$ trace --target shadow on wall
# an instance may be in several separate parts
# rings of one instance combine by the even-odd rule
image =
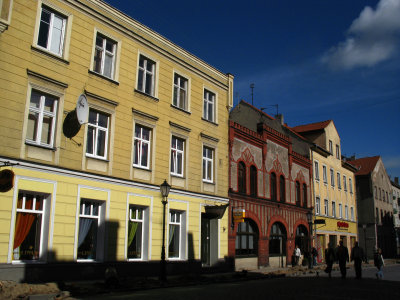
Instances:
[[[160,270],[160,260],[140,261],[117,261],[117,254],[118,232],[119,225],[117,221],[106,221],[102,227],[98,229],[99,234],[103,231],[106,238],[102,241],[98,241],[95,251],[90,239],[82,242],[78,249],[78,261],[80,257],[85,262],[69,261],[65,261],[59,260],[56,252],[49,251],[44,259],[45,263],[7,264],[0,265],[0,280],[12,280],[18,282],[25,282],[29,283],[42,282],[58,282],[86,280],[107,280],[107,276],[112,276],[120,278],[145,277],[158,277]],[[232,269],[232,260],[221,260],[214,266],[205,270],[202,268],[201,261],[195,259],[193,233],[188,233],[188,260],[182,261],[167,261],[167,276],[185,274],[190,274],[197,275],[203,272],[218,271],[227,271]],[[90,261],[92,253],[104,258],[102,262]],[[153,253],[153,258],[161,257],[161,254]]]

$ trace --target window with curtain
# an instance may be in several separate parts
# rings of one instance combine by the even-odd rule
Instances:
[[[286,200],[286,194],[285,187],[286,189],[285,182],[285,178],[282,174],[280,177],[279,189],[280,187],[280,200],[281,202],[285,202]]]
[[[63,50],[65,30],[67,18],[49,8],[42,6],[37,45],[58,56],[62,56]]]
[[[133,165],[136,167],[148,169],[150,168],[150,153],[151,147],[150,149],[151,143],[150,141],[151,137],[151,130],[136,123],[135,127],[134,140],[134,160]]]
[[[154,97],[155,96],[156,70],[156,62],[148,58],[143,55],[140,55],[139,60],[138,72],[137,89],[139,91]]]
[[[271,200],[273,201],[277,201],[277,183],[276,174],[272,172],[271,175],[270,184],[271,196]]]
[[[173,105],[179,108],[184,110],[188,110],[188,103],[187,105],[188,99],[188,79],[187,79],[180,75],[176,73],[174,73],[174,86],[173,101]]]
[[[170,217],[169,222],[168,246],[168,258],[180,258],[180,243],[181,233],[180,235],[181,229],[181,212],[175,211],[170,211],[169,216]]]
[[[171,163],[170,170],[171,174],[176,176],[183,177],[184,173],[184,149],[185,141],[182,139],[172,136],[171,143]]]
[[[90,157],[105,159],[107,158],[108,145],[109,131],[109,126],[110,118],[107,114],[91,109],[89,111],[88,127],[87,134],[87,146],[86,155]]]
[[[257,196],[257,169],[254,165],[250,167],[250,194],[255,197]]]
[[[114,79],[115,68],[116,54],[117,43],[109,38],[97,32],[95,50],[93,61],[93,71],[109,78]]]
[[[44,214],[44,196],[27,192],[20,192],[18,195],[14,236],[13,247],[13,260],[26,261],[24,260],[34,261],[39,260],[40,256],[41,248],[40,248],[42,236],[42,230]]]
[[[127,255],[128,259],[141,259],[142,257],[143,230],[144,216],[144,209],[140,207],[134,206],[130,206],[129,211],[128,233],[127,246]]]
[[[101,204],[98,202],[87,200],[81,200],[80,207],[79,220],[78,243],[77,260],[96,260],[97,256],[98,232],[100,222],[101,208]]]
[[[246,193],[246,167],[244,163],[243,162],[239,162],[238,167],[238,191],[241,193]]]

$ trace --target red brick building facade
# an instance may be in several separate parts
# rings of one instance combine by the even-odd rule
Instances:
[[[310,185],[312,176],[312,164],[309,158],[310,152],[310,145],[304,138],[297,134],[284,124],[281,116],[273,118],[242,100],[231,112],[230,117],[229,139],[230,153],[230,168],[229,172],[230,188],[229,192],[231,225],[228,242],[229,256],[234,257],[237,269],[245,269],[263,266],[285,266],[292,262],[292,255],[296,243],[304,251],[308,249],[309,241],[309,227],[307,219],[307,213],[312,211],[312,189]],[[233,210],[245,209],[245,218],[243,223],[233,222],[232,216]]]

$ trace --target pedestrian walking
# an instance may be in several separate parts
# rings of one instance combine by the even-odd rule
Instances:
[[[354,266],[357,280],[362,278],[362,262],[364,259],[364,252],[362,248],[360,247],[359,246],[358,242],[355,242],[355,244],[351,251],[351,257],[350,255],[351,261],[354,261]]]
[[[339,242],[339,246],[337,250],[337,257],[339,262],[339,266],[341,274],[342,279],[345,279],[346,277],[346,262],[350,261],[349,260],[349,255],[347,247],[343,245],[343,241],[342,240]]]
[[[382,252],[380,248],[378,248],[374,255],[374,265],[377,267],[378,271],[376,274],[376,276],[378,280],[382,280],[384,276],[383,274],[384,260],[382,254]]]
[[[313,247],[311,252],[312,256],[312,266],[316,266],[317,264],[318,251],[317,250],[315,247]]]
[[[301,255],[301,251],[298,246],[299,245],[296,245],[294,254],[295,258],[295,265],[298,265],[299,264],[299,260]]]
[[[328,247],[329,248],[325,249],[325,259],[327,267],[326,266],[325,272],[328,273],[329,277],[330,278],[331,278],[331,274],[333,263],[336,260],[335,251],[333,247],[332,243],[328,243]]]

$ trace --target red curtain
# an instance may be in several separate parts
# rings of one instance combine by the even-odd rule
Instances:
[[[23,213],[17,213],[16,224],[16,226],[14,238],[14,249],[18,248],[22,243],[25,239],[29,232],[34,221],[36,217],[36,215],[35,214]]]

